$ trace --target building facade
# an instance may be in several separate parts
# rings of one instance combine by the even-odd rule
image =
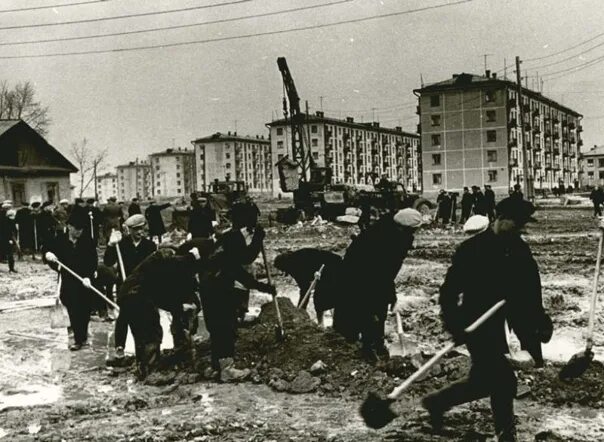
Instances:
[[[594,146],[593,148],[581,154],[581,186],[586,186],[591,187],[604,185],[604,146]]]
[[[118,198],[118,191],[117,174],[107,172],[109,173],[104,174],[97,177],[96,184],[96,193],[98,197],[98,202],[105,203],[111,197]]]
[[[364,184],[375,185],[384,175],[390,180],[402,183],[408,191],[422,192],[421,152],[419,135],[405,132],[399,126],[393,129],[380,127],[379,122],[359,123],[349,116],[344,120],[325,117],[323,111],[306,117],[304,128],[308,136],[312,158],[317,166],[331,168],[333,182],[353,185]],[[271,146],[275,162],[287,155],[293,159],[291,140],[291,129],[288,121],[279,120],[269,123]],[[279,189],[278,173],[273,171],[275,189]]]
[[[79,170],[55,148],[48,143],[42,136],[22,120],[0,120],[0,200],[11,199],[14,205],[18,206],[24,203],[51,201],[56,203],[62,199],[70,199],[71,191],[70,174]]]
[[[196,188],[195,160],[194,151],[186,148],[171,148],[164,151],[155,153],[149,155],[149,163],[151,167],[152,193],[155,197],[164,198],[182,197],[189,196]]]
[[[253,192],[270,193],[273,189],[273,162],[277,161],[272,157],[270,141],[261,136],[251,137],[238,136],[236,132],[232,134],[228,132],[227,134],[218,133],[192,141],[195,153],[197,190],[204,191],[209,190],[209,185],[214,181],[243,181],[246,185],[248,191]]]
[[[136,160],[123,165],[116,166],[117,184],[117,198],[121,201],[127,202],[134,198],[145,199],[153,195],[152,191],[151,172],[151,167],[149,163],[145,161]]]
[[[513,184],[524,184],[523,141],[526,148],[529,185],[536,190],[549,190],[562,184],[576,187],[579,181],[579,154],[582,143],[580,136],[582,130],[580,114],[532,90],[522,88],[522,102],[518,101],[516,83],[501,79],[487,71],[485,76],[462,73],[444,81],[426,86],[414,91],[419,97],[418,112],[420,116],[418,131],[421,135],[424,193],[428,197],[435,196],[439,189],[461,191],[463,187],[490,185],[495,192],[501,195],[507,194]]]

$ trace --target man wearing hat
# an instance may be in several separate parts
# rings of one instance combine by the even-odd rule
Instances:
[[[68,199],[62,199],[59,204],[54,210],[53,216],[56,220],[58,224],[58,228],[64,232],[66,228],[66,224],[70,214],[71,210]]]
[[[169,202],[161,205],[155,204],[155,199],[149,198],[149,205],[145,211],[145,217],[147,220],[149,228],[149,238],[152,239],[157,238],[158,243],[161,243],[161,240],[164,233],[166,233],[166,229],[162,218],[161,211],[171,206]]]
[[[335,302],[334,329],[351,341],[356,341],[361,333],[363,355],[369,362],[376,362],[378,356],[388,357],[388,353],[384,343],[384,326],[387,314],[388,306],[396,304],[395,279],[413,243],[415,230],[422,224],[422,216],[416,209],[407,208],[398,211],[395,215],[386,216],[357,236],[347,249],[342,264],[342,287]]]
[[[469,218],[471,214],[474,203],[474,197],[470,193],[468,187],[464,187],[463,190],[461,202],[461,213],[460,224],[464,224]]]
[[[155,252],[157,248],[154,242],[146,238],[146,231],[147,225],[145,217],[139,213],[128,218],[125,223],[128,234],[122,239],[122,233],[118,230],[114,230],[111,234],[108,241],[103,260],[105,265],[109,267],[119,265],[118,260],[116,245],[119,244],[126,277],[130,275],[137,266],[149,256]],[[120,313],[115,324],[115,358],[120,359],[124,357],[124,349],[127,337],[128,325],[124,316]],[[118,278],[118,292],[121,285],[121,274]],[[120,270],[118,267],[117,273],[119,276]]]
[[[42,248],[53,242],[56,236],[59,224],[54,215],[54,209],[52,201],[47,201],[41,204],[41,210],[36,219],[37,225],[36,224],[39,246]]]
[[[132,198],[131,203],[128,208],[128,216],[130,217],[137,214],[142,214],[138,198],[134,197],[136,198]]]
[[[58,235],[52,243],[44,245],[44,261],[52,268],[61,273],[62,280],[60,295],[60,300],[67,309],[73,334],[74,341],[69,350],[76,351],[87,345],[88,333],[88,327],[94,296],[90,290],[92,280],[96,271],[98,258],[95,246],[91,238],[83,233],[88,222],[86,214],[80,211],[73,211],[67,223],[68,235]],[[58,261],[67,266],[85,280],[83,284],[59,265]]]
[[[209,206],[208,195],[205,193],[199,195],[195,194],[196,198],[192,199],[192,208],[189,213],[188,231],[192,238],[209,238],[214,232],[212,221],[216,221],[216,216],[214,210]]]
[[[5,211],[0,219],[0,253],[8,261],[9,272],[16,273],[15,266],[14,252],[16,247],[18,247],[17,240],[17,231],[15,219],[16,215],[16,209],[10,208]]]
[[[32,209],[27,202],[22,202],[21,207],[17,211],[15,220],[16,222],[19,234],[19,246],[22,251],[31,251],[33,256],[34,248],[33,221]]]
[[[479,186],[472,186],[472,195],[474,199],[473,204],[473,210],[475,215],[487,215],[487,210],[486,203],[484,195],[481,190]]]
[[[541,285],[538,267],[527,244],[523,241],[520,235],[526,223],[533,220],[534,207],[530,202],[510,197],[501,201],[497,206],[497,218],[490,228],[467,239],[457,249],[440,290],[440,302],[444,326],[451,333],[458,344],[465,343],[471,356],[472,365],[467,379],[453,384],[426,397],[422,405],[428,410],[433,427],[438,431],[443,423],[443,414],[454,406],[490,396],[497,437],[499,441],[516,441],[515,421],[513,407],[513,400],[516,394],[517,382],[513,369],[505,355],[509,352],[504,324],[506,320],[519,339],[524,349],[528,350],[538,366],[543,364],[540,342],[547,342],[551,336],[551,321],[544,311],[541,301]],[[466,335],[464,329],[500,300],[506,300],[506,305],[473,332]]]

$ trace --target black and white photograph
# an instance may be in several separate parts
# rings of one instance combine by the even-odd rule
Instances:
[[[600,278],[604,239],[604,9],[600,0],[1,0],[0,5],[0,441],[382,442],[604,442],[604,277]]]

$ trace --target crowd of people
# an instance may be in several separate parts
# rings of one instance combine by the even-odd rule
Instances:
[[[87,346],[90,312],[108,307],[94,291],[102,293],[115,305],[115,350],[108,363],[122,361],[128,328],[134,337],[137,375],[144,379],[159,361],[163,331],[160,322],[160,309],[170,313],[175,353],[187,361],[194,358],[193,338],[201,310],[210,336],[211,364],[205,375],[226,382],[246,379],[250,370],[234,367],[236,332],[247,308],[251,288],[276,296],[275,286],[257,280],[248,267],[264,250],[265,231],[258,222],[259,208],[248,199],[234,204],[229,213],[231,227],[222,232],[215,231],[216,215],[209,205],[207,196],[194,194],[189,212],[188,237],[181,245],[161,242],[166,230],[160,212],[168,206],[151,201],[143,213],[136,199],[126,210],[112,198],[100,211],[92,200],[61,201],[56,207],[47,203],[14,210],[6,200],[2,207],[2,251],[6,254],[5,237],[25,250],[42,250],[44,262],[61,275],[60,298],[68,312],[73,338],[69,349],[76,351]],[[525,224],[533,220],[534,206],[524,199],[519,187],[497,204],[488,185],[484,193],[474,185],[471,194],[466,187],[462,197],[462,220],[470,227],[478,217],[480,227],[464,229],[473,235],[458,247],[439,293],[444,325],[458,344],[466,344],[473,361],[468,378],[426,397],[423,403],[435,428],[441,426],[443,414],[455,405],[490,396],[499,441],[516,441],[513,405],[517,380],[507,357],[508,347],[504,322],[517,334],[523,349],[529,352],[538,366],[544,365],[540,345],[551,337],[551,323],[542,306],[539,269],[520,234]],[[315,278],[314,304],[319,320],[325,310],[333,309],[333,329],[351,342],[360,342],[360,356],[372,364],[389,356],[385,341],[385,321],[396,303],[395,279],[413,245],[415,233],[426,221],[418,211],[408,208],[387,213],[354,235],[343,256],[318,249],[301,249],[276,257],[275,266],[295,277],[303,295]],[[508,305],[470,336],[463,330],[482,313],[503,298]],[[449,202],[445,191],[439,197],[439,215]],[[507,274],[523,275],[510,279]],[[8,263],[14,271],[14,260]],[[486,284],[492,289],[484,293]]]

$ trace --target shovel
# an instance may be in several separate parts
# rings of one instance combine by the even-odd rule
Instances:
[[[305,294],[296,307],[306,309],[311,293],[313,293],[316,286],[316,285],[320,279],[325,266],[325,264],[323,264],[317,272],[315,272],[313,281],[312,282]]]
[[[593,345],[593,336],[595,321],[595,310],[598,294],[598,285],[602,253],[604,241],[604,230],[601,227],[597,256],[589,317],[586,341],[586,347],[584,351],[573,355],[567,364],[563,367],[559,373],[560,380],[568,380],[580,377],[589,367],[594,357],[592,349]]]
[[[402,394],[414,381],[423,376],[443,357],[457,345],[453,342],[450,342],[414,373],[398,386],[383,400],[376,392],[370,392],[360,408],[360,413],[367,426],[376,429],[382,428],[392,421],[397,415],[391,410],[390,405],[399,398]],[[463,331],[467,334],[471,333],[487,320],[498,310],[505,304],[506,300],[501,300],[494,305]]]
[[[69,326],[70,322],[65,308],[62,304],[60,300],[60,295],[62,280],[59,266],[59,270],[57,284],[55,305],[51,307],[50,314],[50,321],[52,329],[65,328]]]
[[[399,341],[398,343],[400,346],[400,353],[403,358],[413,353],[417,350],[416,344],[405,336],[402,325],[402,321],[399,311],[395,312],[396,324],[396,328]],[[396,344],[393,344],[393,351],[396,347]]]
[[[119,242],[115,244],[118,261],[120,271],[121,279],[122,277],[122,282],[126,280],[126,276],[125,271],[123,260],[120,247]]]
[[[277,341],[284,341],[285,333],[282,320],[281,313],[279,308],[277,295],[274,296],[274,301],[277,317],[278,323],[275,327],[275,333]],[[272,285],[272,279],[264,246],[262,243],[261,251],[269,285]]]

